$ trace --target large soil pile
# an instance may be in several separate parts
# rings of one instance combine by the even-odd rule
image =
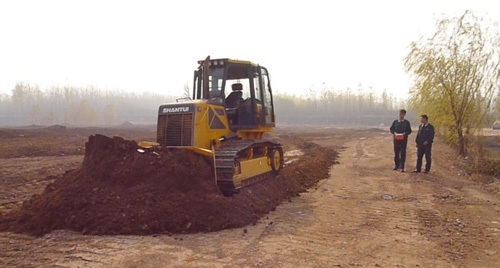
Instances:
[[[118,137],[110,138],[100,135],[91,136],[87,142],[84,162],[80,168],[68,171],[47,187],[42,194],[33,196],[29,201],[24,202],[20,210],[14,211],[0,219],[0,229],[39,235],[58,229],[69,229],[89,234],[141,234],[215,231],[227,228],[239,227],[256,222],[259,218],[275,208],[281,202],[304,191],[319,180],[328,176],[329,167],[333,164],[336,153],[311,143],[297,142],[297,146],[305,152],[301,159],[286,167],[279,176],[268,175],[268,179],[245,189],[232,197],[224,197],[214,183],[210,165],[206,159],[189,151],[171,150],[160,148],[149,149],[142,153],[138,152],[138,145],[133,141],[129,141]]]

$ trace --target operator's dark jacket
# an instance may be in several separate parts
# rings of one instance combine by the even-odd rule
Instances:
[[[405,133],[405,140],[407,139],[409,134],[411,134],[412,130],[411,129],[410,122],[406,119],[401,122],[398,120],[394,120],[390,128],[390,131],[392,134],[397,133]]]
[[[426,126],[422,124],[419,127],[419,129],[415,140],[418,146],[419,145],[423,145],[427,140],[428,144],[432,144],[433,142],[435,132],[434,128],[432,124],[428,123],[427,126]]]

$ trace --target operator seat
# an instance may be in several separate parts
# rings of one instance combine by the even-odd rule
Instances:
[[[242,99],[242,91],[243,87],[241,83],[236,83],[232,85],[232,91],[228,96],[225,101],[226,105],[225,108],[228,119],[228,121],[232,122],[232,124],[235,124],[234,120],[238,117],[234,115],[236,115],[241,103]]]

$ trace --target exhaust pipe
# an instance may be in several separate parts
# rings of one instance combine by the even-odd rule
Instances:
[[[210,56],[207,56],[203,63],[203,97],[208,100],[210,96],[209,95],[209,72],[210,60]]]

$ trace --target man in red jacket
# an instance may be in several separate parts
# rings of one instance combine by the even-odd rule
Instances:
[[[399,118],[393,122],[390,128],[390,131],[393,135],[393,141],[395,157],[394,158],[395,165],[393,170],[399,170],[404,173],[406,156],[406,152],[408,137],[412,133],[410,122],[405,119],[406,110],[402,109],[399,112]]]

